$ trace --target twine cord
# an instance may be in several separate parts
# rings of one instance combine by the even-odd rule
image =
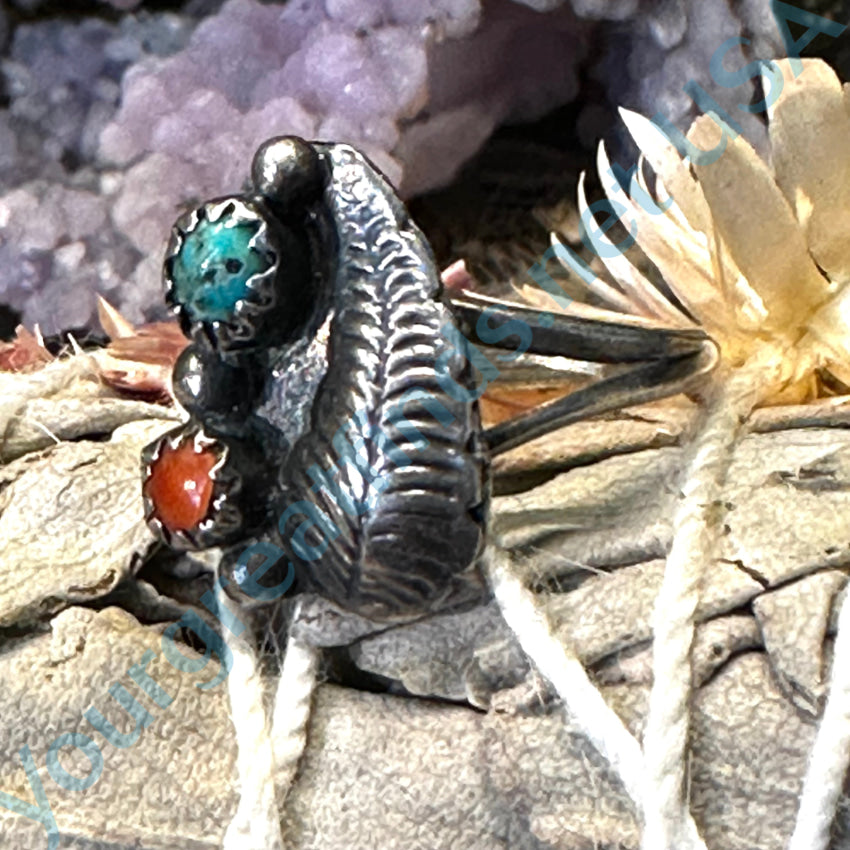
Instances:
[[[689,811],[687,774],[690,699],[692,688],[691,656],[702,577],[712,561],[718,534],[723,487],[743,418],[752,408],[751,380],[747,373],[741,372],[716,379],[709,391],[708,405],[691,446],[681,496],[673,517],[673,539],[652,616],[653,646],[653,673],[643,745],[646,770],[645,784],[643,850],[705,850],[705,845]]]
[[[275,693],[271,737],[278,785],[285,794],[293,784],[300,759],[306,747],[308,726],[311,710],[312,695],[316,684],[320,658],[320,650],[294,637],[294,627],[300,614],[300,601],[294,612],[285,655]]]
[[[275,791],[275,769],[269,722],[264,703],[264,686],[257,652],[248,630],[237,636],[224,627],[221,631],[232,653],[232,665],[227,681],[232,721],[235,732],[237,749],[236,764],[239,786],[239,800],[236,812],[224,836],[221,850],[284,850]],[[220,612],[238,615],[235,604],[219,589],[216,597]]]
[[[829,695],[810,756],[793,835],[788,846],[790,850],[826,850],[830,840],[830,829],[836,813],[850,759],[850,593],[845,593],[839,616],[834,648]]]
[[[306,746],[312,694],[316,683],[320,657],[320,651],[291,636],[302,606],[298,602],[293,613],[289,638],[279,680],[275,691],[273,712],[271,720],[265,706],[265,690],[258,653],[248,633],[235,636],[225,628],[222,633],[232,653],[232,667],[227,679],[232,721],[236,734],[237,755],[236,764],[239,781],[239,801],[236,812],[225,834],[221,850],[283,850],[284,842],[280,820],[280,808],[293,784],[299,761]],[[220,589],[216,597],[219,611],[237,615],[236,605]]]
[[[536,599],[510,571],[507,552],[491,550],[485,564],[493,591],[505,619],[525,651],[546,678],[551,681],[571,718],[616,771],[628,793],[643,814],[643,850],[706,850],[689,810],[687,784],[689,709],[692,684],[691,655],[702,574],[711,562],[718,535],[722,490],[743,419],[751,412],[754,396],[752,374],[743,370],[715,380],[709,389],[707,407],[690,450],[681,497],[673,518],[673,540],[653,614],[653,677],[643,750],[604,699],[573,652],[556,638]]]
[[[578,659],[554,634],[545,612],[540,608],[533,595],[512,572],[508,563],[509,555],[499,547],[491,547],[483,560],[493,592],[506,622],[517,638],[523,650],[555,688],[569,716],[612,767],[637,807],[641,808],[644,783],[642,754],[638,743],[615,712],[610,708]]]

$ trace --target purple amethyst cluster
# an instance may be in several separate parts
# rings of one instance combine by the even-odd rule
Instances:
[[[350,142],[365,152],[406,195],[445,184],[501,122],[533,118],[575,96],[586,28],[567,4],[545,14],[511,0],[495,0],[483,10],[478,0],[291,0],[285,4],[230,0],[203,17],[145,12],[144,6],[118,20],[40,21],[16,25],[2,65],[11,104],[0,115],[0,300],[22,312],[25,324],[39,323],[45,332],[87,324],[93,316],[95,291],[105,295],[134,322],[154,316],[161,305],[160,268],[171,221],[196,199],[240,190],[245,160],[263,139],[280,133]]]
[[[143,0],[91,1],[91,12],[55,17],[42,0],[10,0],[8,11],[0,10],[0,300],[47,333],[92,323],[96,292],[104,295],[134,322],[161,314],[160,268],[171,221],[199,199],[241,190],[242,165],[261,141],[278,133],[350,143],[368,155],[406,197],[447,184],[499,125],[536,119],[556,107],[585,98],[585,137],[596,140],[599,123],[592,118],[601,100],[653,112],[660,108],[685,126],[693,105],[681,91],[682,79],[708,79],[707,57],[723,39],[750,32],[753,49],[769,50],[767,0],[742,0],[732,12],[726,3],[699,4],[698,0],[290,0],[174,0],[174,11],[148,10]]]

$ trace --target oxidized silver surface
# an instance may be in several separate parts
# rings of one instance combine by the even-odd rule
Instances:
[[[451,312],[439,301],[441,283],[429,245],[387,183],[360,153],[345,145],[315,146],[331,170],[325,198],[340,243],[331,283],[333,291],[327,369],[312,401],[310,427],[295,442],[282,467],[281,486],[286,504],[305,498],[325,513],[340,531],[316,560],[299,566],[290,540],[298,521],[289,522],[280,534],[285,550],[319,593],[341,605],[379,619],[399,613],[429,609],[450,593],[454,577],[472,566],[481,548],[486,504],[487,466],[479,442],[480,424],[467,361],[440,331],[452,322]],[[319,472],[327,483],[316,486]],[[363,511],[353,517],[346,507]]]
[[[310,260],[310,275],[296,284],[280,284],[270,306],[279,309],[286,286],[312,296],[300,322],[282,339],[259,332],[251,344],[231,351],[231,333],[219,340],[224,323],[183,323],[194,342],[175,368],[175,391],[192,416],[185,429],[199,428],[226,447],[262,443],[275,481],[263,483],[255,470],[239,470],[242,493],[251,493],[264,508],[263,519],[242,527],[243,539],[224,555],[221,571],[232,587],[240,573],[239,557],[254,539],[280,546],[286,554],[261,581],[266,586],[276,585],[294,563],[297,590],[311,590],[348,609],[377,620],[426,612],[439,606],[471,572],[483,545],[488,488],[487,462],[481,449],[479,414],[466,357],[450,343],[452,315],[440,300],[441,286],[431,249],[386,181],[360,153],[345,145],[314,144],[324,189],[312,198],[300,185],[295,200],[281,196],[281,181],[273,185],[274,163],[254,168],[254,175],[272,173],[265,189],[247,200],[251,208],[261,210],[272,227],[298,234]],[[180,536],[204,546],[233,542],[232,509],[216,540],[217,523],[229,496],[216,498],[198,533]],[[239,452],[229,452],[220,475],[225,475]],[[257,311],[239,302],[238,320]],[[278,256],[274,269],[286,270],[287,256]],[[156,455],[155,446],[146,450],[145,465]]]
[[[233,317],[249,327],[235,345],[228,321],[183,323],[194,342],[174,367],[174,393],[205,433],[231,449],[219,477],[237,466],[240,524],[222,514],[237,488],[216,501],[202,522],[201,546],[231,544],[219,567],[232,596],[249,601],[237,588],[256,570],[266,587],[279,586],[295,565],[296,591],[310,591],[374,621],[414,616],[480,597],[483,586],[474,566],[484,544],[489,494],[489,458],[542,434],[584,418],[689,390],[717,361],[717,347],[700,328],[645,327],[544,312],[467,292],[445,296],[430,247],[387,182],[362,154],[345,145],[310,143],[291,137],[270,140],[257,151],[252,168],[254,190],[242,204],[261,215],[277,249],[273,274],[262,280],[269,297],[255,303],[237,302]],[[482,432],[476,399],[499,370],[474,344],[510,350],[496,359],[509,362],[520,352],[573,357],[622,366],[592,384]],[[272,566],[250,560],[282,553]],[[263,542],[265,549],[244,554],[251,542]]]

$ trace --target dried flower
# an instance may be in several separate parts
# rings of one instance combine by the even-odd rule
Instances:
[[[599,146],[597,165],[607,197],[647,258],[653,263],[679,304],[668,298],[602,233],[585,196],[584,174],[579,184],[579,207],[595,248],[619,288],[599,282],[587,286],[610,307],[606,317],[617,320],[626,312],[658,324],[681,325],[697,321],[721,346],[720,376],[745,366],[755,386],[755,405],[808,401],[825,392],[817,377],[826,369],[839,383],[850,385],[850,106],[850,92],[843,88],[834,71],[822,60],[805,60],[796,79],[789,60],[775,61],[785,83],[768,112],[772,169],[741,136],[737,137],[713,115],[696,119],[687,140],[707,152],[725,143],[722,155],[702,157],[703,163],[684,161],[675,147],[655,125],[638,114],[622,110],[622,117],[643,155],[628,194],[614,177],[603,144]],[[644,157],[656,174],[654,194],[650,193],[643,175]]]

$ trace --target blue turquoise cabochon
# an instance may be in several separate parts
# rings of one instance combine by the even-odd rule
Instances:
[[[256,236],[262,225],[260,217],[247,218],[244,212],[239,211],[233,202],[224,206],[216,221],[208,218],[207,208],[200,209],[197,224],[182,235],[182,241],[172,259],[170,271],[174,300],[181,305],[193,321],[232,320],[235,316],[237,302],[247,298],[251,292],[248,282],[252,276],[268,271],[273,266],[273,257],[257,243]]]

